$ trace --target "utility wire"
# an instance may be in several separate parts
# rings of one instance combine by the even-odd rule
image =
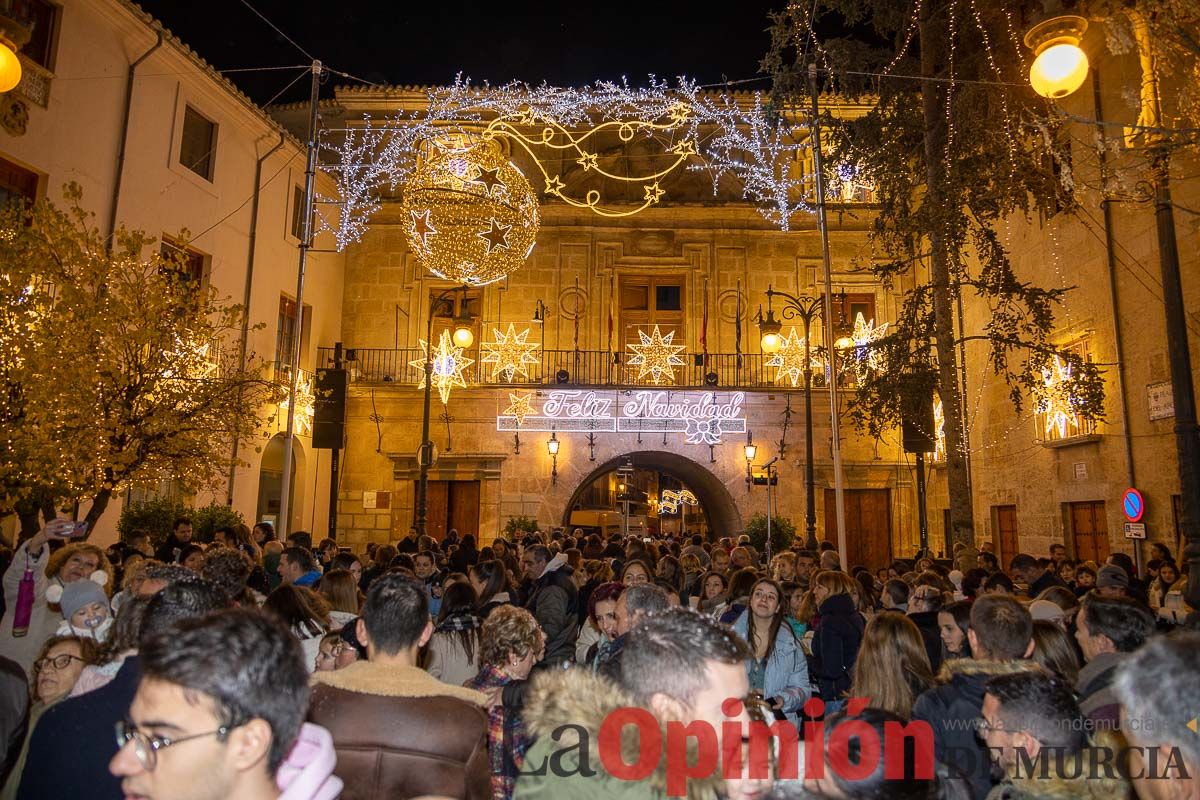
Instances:
[[[269,19],[260,12],[247,0],[240,0],[240,2],[283,38],[303,54],[311,61],[317,61],[317,59],[285,33]]]

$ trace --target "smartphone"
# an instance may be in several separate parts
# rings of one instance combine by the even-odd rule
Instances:
[[[89,525],[85,520],[81,522],[75,522],[71,523],[71,527],[65,529],[64,533],[60,534],[57,538],[66,539],[72,539],[79,538],[85,535],[88,529]]]

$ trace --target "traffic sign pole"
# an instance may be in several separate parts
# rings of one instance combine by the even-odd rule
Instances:
[[[1130,487],[1123,494],[1121,499],[1122,509],[1127,521],[1124,527],[1126,539],[1132,539],[1135,563],[1135,570],[1139,577],[1143,575],[1142,552],[1141,541],[1145,539],[1145,524],[1141,522],[1145,512],[1145,502],[1143,496],[1136,488]]]

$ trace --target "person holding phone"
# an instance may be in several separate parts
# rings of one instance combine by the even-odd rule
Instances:
[[[105,591],[111,591],[113,572],[111,565],[101,548],[85,542],[70,543],[52,553],[49,544],[54,541],[67,542],[87,534],[87,523],[78,523],[66,518],[58,518],[49,522],[36,534],[20,545],[3,577],[6,611],[0,626],[0,654],[15,661],[28,672],[44,641],[54,634],[62,618],[58,609],[50,609],[45,592],[52,585],[65,586],[76,581],[90,578],[97,570],[106,573]],[[19,597],[23,580],[31,587],[32,604],[27,617],[19,613]]]

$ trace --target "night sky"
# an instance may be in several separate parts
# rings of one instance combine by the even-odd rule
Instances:
[[[571,3],[432,2],[352,0],[250,0],[251,4],[303,48],[330,67],[373,82],[396,84],[447,84],[460,72],[478,82],[502,83],[516,79],[532,83],[579,85],[626,76],[634,85],[645,85],[649,74],[672,80],[681,73],[704,84],[754,78],[769,44],[768,13],[783,7],[786,0],[741,0],[723,7],[672,0],[612,0]],[[187,1],[181,0],[140,0],[140,4],[218,69],[295,65],[308,59],[262,21],[240,0]],[[266,103],[296,75],[284,72],[236,73],[228,76],[259,103]],[[301,100],[308,96],[302,80],[276,102]],[[767,80],[738,88],[768,88]]]

